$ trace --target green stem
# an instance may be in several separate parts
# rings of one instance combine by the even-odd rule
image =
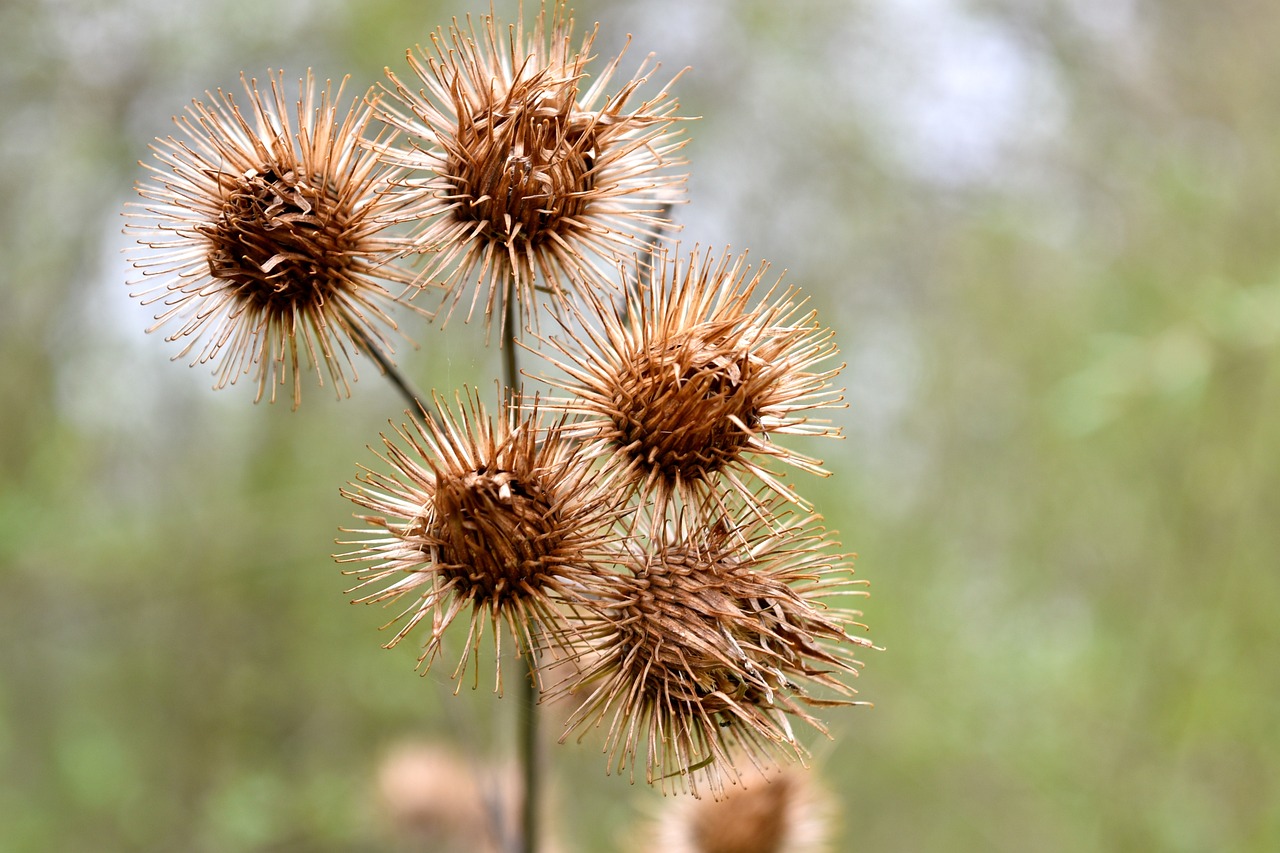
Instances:
[[[501,349],[503,357],[503,364],[504,398],[514,404],[518,392],[517,387],[519,379],[519,374],[517,362],[515,324],[515,313],[512,303],[512,299],[509,295],[505,311],[505,318],[503,322],[503,333],[501,337]],[[513,419],[516,415],[514,407],[508,413]]]

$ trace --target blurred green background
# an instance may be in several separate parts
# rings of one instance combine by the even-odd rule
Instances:
[[[693,66],[677,87],[693,141],[683,242],[751,249],[808,291],[847,359],[846,441],[816,447],[836,476],[801,483],[872,580],[865,616],[884,652],[870,655],[858,688],[876,708],[832,712],[834,742],[813,741],[818,774],[840,800],[840,851],[1280,850],[1280,216],[1280,5],[1259,0],[864,0],[579,1],[579,28],[600,20],[599,54],[607,59],[633,34],[627,71],[653,50],[669,72]],[[0,8],[0,851],[407,851],[377,794],[377,762],[403,738],[451,740],[475,760],[506,754],[509,704],[482,690],[452,699],[446,671],[416,678],[413,647],[381,651],[383,611],[347,606],[332,543],[353,509],[337,494],[402,405],[367,363],[350,401],[307,386],[302,409],[252,404],[251,386],[213,393],[211,374],[179,363],[128,293],[121,215],[148,143],[193,96],[271,67],[370,85],[436,26],[489,7],[475,0],[240,0],[7,0]],[[662,798],[602,773],[596,742],[547,749],[555,767],[555,831],[568,851],[618,848]],[[498,365],[476,328],[422,329],[401,362],[424,388],[489,387]]]

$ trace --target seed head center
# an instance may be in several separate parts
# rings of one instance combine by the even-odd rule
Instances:
[[[666,673],[662,688],[672,697],[699,704],[711,713],[723,712],[738,700],[760,705],[767,701],[762,674],[743,651],[762,642],[760,612],[763,602],[741,597],[744,576],[750,579],[750,573],[733,559],[702,555],[683,547],[673,547],[655,555],[641,573],[642,589],[620,615],[627,646],[644,648],[643,665]],[[682,625],[681,636],[668,635],[668,625]]]
[[[505,113],[492,108],[459,127],[458,150],[466,153],[452,158],[447,171],[462,202],[456,209],[456,217],[480,224],[489,235],[507,243],[522,242],[535,245],[567,227],[586,210],[595,184],[593,136],[589,119],[574,114],[571,100],[561,105],[552,104],[548,96],[530,103],[518,104]]]
[[[321,303],[337,289],[350,288],[354,245],[350,226],[351,214],[333,186],[323,175],[304,177],[292,171],[279,172],[269,165],[238,176],[220,176],[225,198],[217,221],[201,229],[209,242],[208,261],[212,277],[233,284],[241,301],[267,311],[278,309],[283,313],[307,302]]]
[[[441,543],[442,574],[473,599],[496,602],[510,595],[520,595],[525,587],[540,588],[549,580],[555,566],[548,558],[554,555],[562,536],[554,510],[537,482],[521,480],[514,472],[481,467],[474,471],[440,478],[435,499],[437,518],[435,536]]]
[[[715,472],[735,460],[751,436],[741,425],[752,428],[759,424],[758,400],[750,381],[755,367],[746,353],[722,352],[701,345],[663,344],[627,360],[628,367],[620,373],[614,392],[613,408],[618,445],[646,466],[657,466],[668,479],[699,479]]]

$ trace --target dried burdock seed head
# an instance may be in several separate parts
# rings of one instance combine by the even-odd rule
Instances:
[[[402,289],[411,278],[388,263],[404,246],[386,231],[398,202],[384,192],[396,170],[382,165],[360,141],[373,115],[370,107],[353,102],[344,113],[339,108],[344,86],[334,94],[329,83],[319,92],[309,71],[294,102],[286,93],[283,75],[269,74],[270,92],[261,91],[256,80],[244,80],[248,101],[244,110],[230,92],[208,93],[209,104],[196,100],[176,122],[181,135],[157,140],[152,147],[157,164],[142,164],[152,175],[137,186],[144,203],[129,206],[127,228],[144,248],[130,258],[143,277],[131,282],[144,305],[161,304],[150,331],[169,326],[168,340],[185,342],[176,359],[195,353],[192,365],[218,359],[215,387],[220,388],[249,373],[257,383],[257,400],[270,388],[271,401],[278,385],[290,384],[294,408],[301,402],[301,352],[322,383],[326,372],[338,395],[350,395],[354,353],[376,346],[386,357],[392,348],[385,330],[397,326],[388,311],[395,298],[387,285]]]
[[[535,290],[551,291],[556,309],[577,289],[612,285],[617,259],[637,252],[672,227],[667,215],[671,204],[682,201],[686,176],[671,173],[684,142],[673,130],[677,105],[665,86],[640,104],[637,92],[658,67],[648,60],[613,94],[606,93],[623,57],[614,58],[589,85],[586,72],[596,31],[586,34],[576,51],[571,44],[573,24],[562,3],[554,2],[551,15],[544,6],[531,33],[518,20],[505,35],[492,14],[483,16],[479,33],[471,22],[433,33],[431,47],[408,52],[408,61],[418,81],[406,83],[389,71],[392,98],[380,106],[386,122],[404,131],[414,148],[384,147],[382,154],[389,162],[430,173],[432,177],[406,185],[413,202],[407,216],[423,223],[415,238],[419,251],[432,252],[420,280],[442,285],[449,315],[474,283],[467,319],[482,302],[487,330],[496,313],[505,321],[507,300],[516,299],[524,319],[536,318]]]
[[[741,788],[733,788],[720,801],[687,799],[664,803],[645,849],[654,853],[823,853],[829,851],[833,809],[831,797],[808,772],[790,766],[765,773],[752,771],[744,775]]]
[[[452,677],[459,680],[478,651],[486,622],[491,622],[500,663],[503,621],[526,649],[535,648],[538,630],[557,638],[563,629],[559,603],[604,568],[617,500],[594,487],[576,444],[564,440],[558,425],[539,430],[537,405],[504,404],[502,416],[493,421],[473,396],[454,414],[437,398],[438,415],[426,417],[425,424],[397,429],[398,440],[384,437],[385,452],[379,455],[391,473],[368,471],[343,495],[374,514],[358,516],[371,527],[353,532],[365,536],[342,544],[362,546],[337,558],[341,561],[373,564],[347,573],[358,575],[355,590],[384,585],[357,602],[390,602],[412,593],[416,598],[390,624],[405,620],[387,647],[394,646],[425,619],[429,632],[420,662],[424,673],[440,651],[446,629],[464,612],[469,613],[469,629],[461,657]],[[496,689],[501,692],[501,665],[496,669]]]
[[[627,573],[591,578],[590,601],[577,616],[577,638],[589,651],[582,673],[554,691],[581,697],[564,735],[609,721],[605,747],[611,768],[620,771],[644,762],[646,781],[698,792],[701,778],[716,795],[739,776],[736,758],[761,767],[773,756],[804,758],[804,749],[793,735],[790,720],[795,718],[826,732],[809,707],[855,703],[843,698],[856,692],[839,678],[857,673],[856,647],[871,647],[870,641],[847,634],[852,626],[862,630],[857,611],[823,605],[823,598],[865,594],[814,518],[760,520],[754,508],[739,508],[735,518],[708,523],[679,516],[663,541],[628,540],[633,552],[621,559]]]
[[[594,297],[592,314],[578,318],[581,332],[564,323],[569,340],[549,339],[543,353],[568,379],[547,379],[573,396],[546,404],[580,417],[573,434],[591,445],[591,451],[659,508],[654,517],[661,521],[674,496],[687,506],[729,491],[750,499],[761,481],[776,494],[805,505],[765,464],[771,458],[825,476],[820,462],[772,441],[778,435],[839,436],[839,429],[811,417],[816,411],[845,405],[830,382],[843,366],[826,367],[837,352],[830,331],[819,326],[813,311],[802,314],[803,301],[776,282],[754,305],[752,298],[768,270],[767,262],[752,272],[745,255],[732,258],[727,250],[718,260],[694,250],[684,263],[662,251],[651,285],[632,290],[624,307]]]

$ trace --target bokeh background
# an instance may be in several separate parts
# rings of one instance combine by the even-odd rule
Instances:
[[[873,583],[865,616],[884,652],[870,654],[858,687],[875,708],[832,712],[833,741],[812,740],[817,774],[839,800],[839,851],[1280,850],[1280,78],[1280,5],[1262,0],[789,0],[578,0],[579,27],[600,21],[599,54],[607,59],[632,35],[628,69],[653,50],[669,72],[692,66],[677,88],[689,125],[690,204],[680,211],[684,243],[752,249],[808,291],[847,359],[846,440],[817,448],[836,476],[801,482]],[[369,364],[349,401],[306,387],[302,409],[253,403],[251,386],[213,392],[209,373],[179,364],[128,293],[121,215],[148,145],[193,96],[273,67],[370,86],[439,24],[489,7],[475,0],[5,0],[0,15],[0,851],[366,851],[411,849],[379,797],[378,764],[408,738],[447,742],[472,763],[502,761],[511,702],[413,673],[414,649],[380,650],[382,610],[349,607],[331,553],[352,508],[337,494],[402,405]],[[555,831],[565,851],[621,850],[663,798],[602,771],[597,741],[553,745]],[[401,362],[424,388],[490,387],[498,364],[474,326],[422,329]]]

